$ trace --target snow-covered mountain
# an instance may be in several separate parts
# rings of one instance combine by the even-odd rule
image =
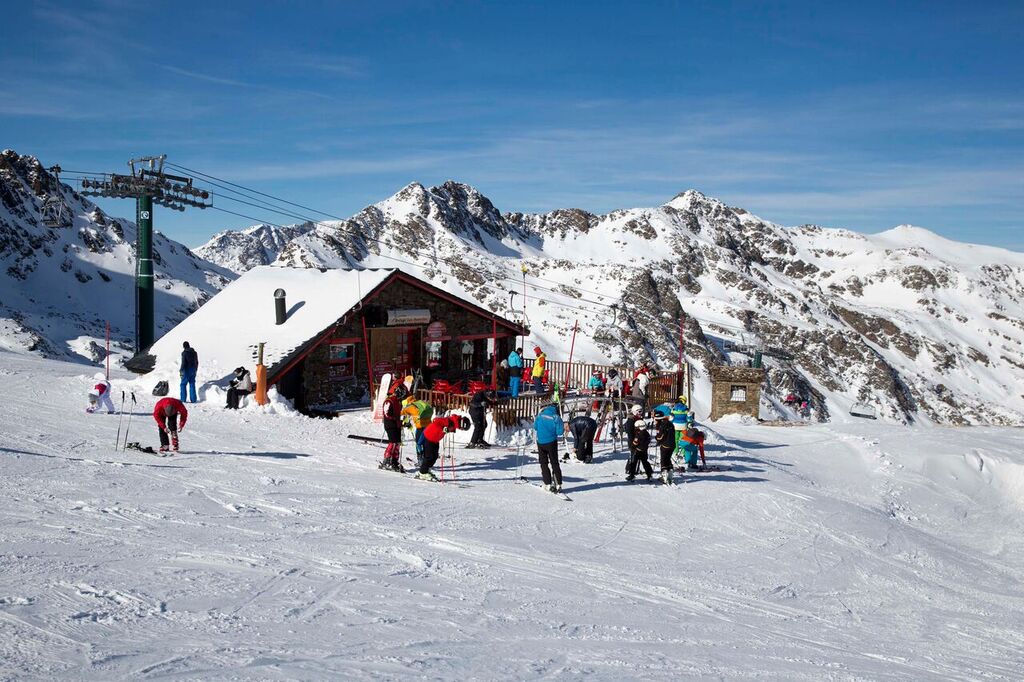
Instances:
[[[110,321],[113,352],[130,355],[134,344],[134,284],[136,228],[133,222],[108,216],[66,184],[58,182],[36,158],[6,150],[0,153],[0,306],[0,349],[58,358],[97,361],[104,358],[105,322]],[[233,273],[195,256],[187,247],[158,233],[154,234],[155,295],[157,335],[167,331],[235,277]],[[65,228],[48,228],[40,221],[40,208],[46,195],[58,193],[71,209],[74,224]]]
[[[523,308],[521,266],[528,268],[526,313],[535,339],[556,358],[567,356],[573,322],[580,321],[574,356],[585,361],[651,362],[668,369],[678,358],[678,320],[686,313],[686,356],[696,363],[702,377],[697,383],[697,410],[709,400],[708,365],[727,361],[746,362],[752,348],[762,346],[769,371],[764,413],[786,414],[779,398],[792,391],[809,397],[819,419],[844,419],[855,402],[875,407],[881,418],[901,422],[1024,424],[1024,254],[949,241],[923,229],[904,225],[873,236],[810,225],[789,229],[690,190],[661,206],[596,214],[573,208],[540,214],[500,213],[487,198],[468,185],[451,182],[428,189],[416,182],[345,221],[322,223],[291,240],[280,252],[276,263],[309,267],[398,265],[506,315]],[[236,242],[228,232],[217,237]]]
[[[263,224],[250,227],[240,231],[234,230],[226,230],[217,234],[206,243],[194,250],[196,255],[220,266],[239,274],[258,266],[271,264],[276,261],[282,251],[290,241],[305,234],[313,229],[313,223],[306,223],[288,227]]]

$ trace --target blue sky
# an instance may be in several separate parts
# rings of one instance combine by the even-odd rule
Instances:
[[[1024,250],[1024,3],[540,2],[179,2],[107,0],[75,3],[6,3],[0,28],[0,144],[74,170],[122,171],[131,156],[167,153],[169,160],[345,217],[417,180],[430,186],[450,178],[475,185],[505,211],[580,207],[596,212],[662,203],[691,187],[782,224],[816,223],[873,233],[903,223],[921,225],[948,237]],[[219,230],[252,222],[214,211],[158,212],[156,228],[192,246]],[[217,205],[277,222],[295,220],[220,200]],[[103,204],[115,215],[134,215],[130,201]]]

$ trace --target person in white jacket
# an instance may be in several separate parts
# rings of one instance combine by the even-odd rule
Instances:
[[[94,378],[98,381],[89,392],[89,407],[85,410],[89,413],[94,413],[101,408],[105,408],[108,414],[113,414],[116,410],[110,396],[112,390],[109,381],[107,381],[103,374],[96,374]]]

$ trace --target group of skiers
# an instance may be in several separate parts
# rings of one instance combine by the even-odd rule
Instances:
[[[490,448],[485,439],[487,410],[497,404],[498,392],[489,389],[479,390],[471,396],[468,405],[469,418],[459,415],[435,416],[433,406],[411,393],[409,378],[393,382],[380,410],[388,443],[380,468],[404,472],[400,457],[403,427],[412,429],[416,449],[417,479],[438,480],[431,470],[438,460],[441,442],[445,436],[458,430],[473,430],[466,449]],[[641,404],[634,403],[622,426],[629,446],[629,456],[626,466],[626,481],[634,480],[642,467],[648,481],[653,479],[653,468],[647,457],[652,438],[658,447],[661,482],[671,485],[674,471],[673,456],[682,455],[685,470],[697,469],[700,463],[706,465],[704,450],[705,433],[697,429],[684,395],[674,404],[657,405],[649,414],[653,421],[649,424]],[[587,463],[593,462],[594,441],[599,427],[597,420],[588,415],[580,415],[564,422],[557,402],[550,402],[539,411],[533,424],[544,487],[552,492],[561,493],[562,475],[558,452],[558,440],[568,433],[573,435],[575,459]],[[612,369],[606,383],[596,371],[587,385],[594,395],[604,394],[617,399],[624,393],[624,384]],[[646,382],[640,382],[639,377],[649,375],[645,366],[633,380],[634,390],[646,392]],[[563,461],[569,458],[567,451]]]

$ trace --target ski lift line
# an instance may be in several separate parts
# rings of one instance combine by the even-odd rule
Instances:
[[[173,163],[167,161],[167,165],[192,174],[224,183],[250,193],[254,193],[279,202],[287,204],[343,221],[347,219],[329,213],[280,198],[227,180]]]

